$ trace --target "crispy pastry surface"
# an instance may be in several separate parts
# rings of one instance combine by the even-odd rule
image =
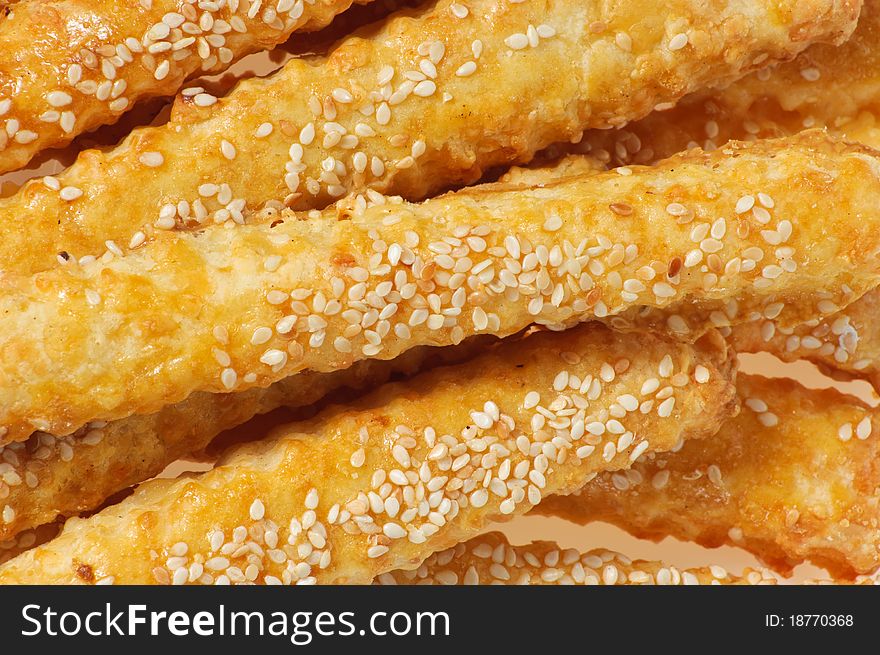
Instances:
[[[353,190],[373,189],[414,200],[456,184],[474,182],[487,167],[526,161],[540,148],[579,136],[584,128],[620,125],[706,85],[730,81],[769,61],[792,57],[816,40],[837,41],[850,33],[860,6],[859,0],[736,0],[708,5],[702,0],[671,0],[647,13],[639,3],[562,0],[472,0],[464,12],[451,0],[443,0],[426,8],[404,11],[382,25],[346,39],[327,58],[295,59],[270,78],[243,81],[225,99],[185,89],[166,126],[135,130],[121,145],[109,151],[86,150],[69,170],[55,178],[32,181],[11,198],[0,201],[0,268],[22,272],[44,271],[61,258],[89,257],[140,244],[162,230],[241,221],[249,211],[282,201],[297,208],[321,207]]]
[[[547,494],[573,492],[601,471],[626,467],[643,452],[670,450],[684,439],[710,436],[736,409],[732,359],[719,335],[712,332],[694,346],[641,333],[618,334],[596,323],[558,333],[545,332],[497,348],[462,365],[434,369],[403,384],[389,384],[350,405],[328,409],[314,419],[278,430],[273,437],[235,449],[212,471],[189,479],[147,481],[123,502],[86,519],[69,519],[60,537],[24,553],[0,568],[0,582],[226,583],[248,581],[276,583],[368,583],[379,573],[418,566],[427,556],[479,533],[489,521],[508,518],[528,510]]]
[[[274,0],[267,2],[236,0],[209,3],[192,0],[45,0],[15,4],[0,25],[0,113],[6,130],[0,131],[0,173],[18,169],[43,149],[65,145],[76,136],[115,121],[138,101],[176,94],[188,77],[219,73],[240,57],[282,43],[292,32],[319,30],[352,4],[352,0]]]
[[[869,292],[839,312],[794,328],[779,327],[773,319],[765,318],[731,328],[728,338],[733,347],[740,352],[753,352],[768,351],[787,362],[805,359],[813,362],[831,376],[838,379],[865,378],[880,390],[880,288]]]
[[[493,532],[475,538],[430,556],[417,570],[385,572],[375,582],[384,585],[654,585],[742,585],[775,584],[776,580],[770,572],[748,568],[742,575],[732,575],[720,566],[681,569],[657,561],[633,560],[617,552],[601,549],[582,552],[572,549],[563,549],[553,542],[538,541],[522,546],[511,546],[502,533]]]
[[[594,130],[586,132],[581,143],[552,149],[551,157],[564,152],[588,153],[611,165],[651,162],[695,146],[711,150],[731,140],[748,140],[790,135],[810,127],[825,127],[838,136],[880,148],[880,126],[877,118],[880,111],[880,0],[866,0],[856,29],[852,37],[840,46],[813,45],[791,62],[765,68],[734,83],[725,89],[698,92],[682,100],[675,108],[651,114],[642,120],[618,130]]]
[[[644,458],[628,471],[601,476],[575,496],[548,498],[538,510],[581,522],[604,519],[640,537],[658,540],[670,535],[707,546],[734,545],[747,549],[776,570],[785,571],[808,559],[843,578],[875,570],[880,562],[880,427],[876,412],[833,390],[807,390],[791,380],[739,376],[737,384],[744,406],[739,416],[726,422],[714,439],[685,444],[679,452]]]
[[[535,323],[558,327],[599,317],[619,326],[658,325],[693,337],[710,324],[722,326],[770,313],[783,325],[799,325],[812,316],[812,300],[819,294],[833,311],[879,283],[880,213],[872,199],[880,194],[877,155],[862,146],[843,145],[814,132],[779,141],[737,146],[710,154],[690,153],[648,169],[571,178],[540,188],[491,187],[465,190],[416,205],[392,201],[353,211],[349,220],[338,220],[333,210],[312,217],[289,212],[256,226],[216,227],[197,233],[167,233],[144,249],[82,266],[61,267],[30,277],[0,277],[0,419],[5,441],[25,440],[34,430],[64,435],[92,421],[157,411],[198,391],[223,392],[267,385],[302,370],[331,371],[365,358],[389,359],[416,345],[449,345],[477,333],[506,336]]]
[[[427,365],[450,364],[464,360],[495,342],[487,337],[467,340],[456,346],[445,348],[414,348],[389,361],[370,359],[355,363],[351,368],[327,373],[304,372],[279,381],[268,387],[230,394],[197,393],[177,404],[164,407],[153,415],[136,415],[116,421],[90,423],[70,436],[58,437],[38,432],[24,442],[14,442],[0,448],[0,557],[5,543],[11,550],[19,544],[18,533],[69,516],[96,509],[114,494],[156,476],[174,461],[201,451],[221,432],[239,425],[253,417],[281,407],[296,408],[313,404],[334,390],[345,389],[367,389],[385,382],[393,375],[411,375]]]
[[[880,148],[880,132],[875,117],[880,106],[880,0],[866,0],[854,36],[841,46],[814,45],[790,63],[785,63],[748,76],[725,89],[698,93],[684,99],[676,108],[653,114],[620,130],[589,130],[580,144],[553,148],[533,168],[513,169],[500,180],[512,184],[549,184],[556,178],[599,171],[609,165],[645,163],[697,146],[712,150],[732,139],[770,138],[794,134],[809,126],[821,127],[847,139]],[[808,358],[834,377],[863,377],[880,386],[880,336],[877,331],[880,292],[871,292],[834,315],[793,328],[778,325],[772,315],[733,328],[729,338],[736,349],[742,352],[768,351],[787,361]],[[564,152],[589,154],[572,154],[554,159]],[[816,307],[815,316],[826,314]]]
[[[769,352],[788,362],[805,359],[816,364],[830,376],[839,379],[864,378],[880,389],[880,289],[873,289],[841,310],[828,314],[834,307],[821,297],[812,298],[804,310],[804,315],[811,318],[804,323],[793,327],[779,324],[773,311],[749,321],[721,330],[736,351],[749,353]],[[546,185],[573,175],[592,175],[605,169],[600,160],[587,155],[569,154],[556,161],[525,168],[513,167],[498,182],[513,186]]]

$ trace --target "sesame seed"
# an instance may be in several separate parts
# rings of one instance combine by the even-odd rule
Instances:
[[[766,427],[775,427],[778,423],[778,417],[774,414],[769,412],[765,412],[758,415],[758,419],[760,423]]]
[[[263,344],[267,342],[271,339],[272,335],[272,330],[267,327],[260,327],[255,329],[250,340],[252,345],[259,345]]]
[[[393,522],[388,522],[384,524],[382,529],[385,536],[391,539],[400,539],[407,536],[406,530],[398,524]]]
[[[232,389],[236,386],[237,382],[237,374],[235,370],[231,368],[225,368],[221,374],[221,382],[226,389]]]
[[[551,232],[559,230],[563,224],[562,218],[558,214],[554,213],[549,217],[548,217],[543,226],[544,229]]]
[[[662,402],[658,407],[657,414],[658,412],[658,416],[665,418],[670,416],[674,407],[675,403],[675,397],[670,397]]]
[[[66,186],[60,190],[59,194],[62,200],[68,201],[72,201],[80,198],[83,194],[82,190],[77,187],[71,186]]]
[[[362,466],[365,462],[366,455],[364,449],[360,448],[351,455],[350,462],[353,467],[358,468]]]
[[[166,60],[159,64],[156,68],[154,72],[154,78],[160,81],[166,78],[170,71],[170,61]]]
[[[255,499],[252,503],[249,509],[249,514],[251,519],[255,521],[259,521],[263,519],[265,515],[265,508],[263,503],[260,499]]]
[[[471,60],[466,62],[459,67],[456,71],[456,75],[459,77],[467,77],[473,74],[477,70],[477,66],[476,62]]]
[[[271,366],[277,366],[286,360],[286,354],[282,351],[275,349],[268,350],[260,357],[260,361],[265,364]]]
[[[367,552],[368,557],[372,559],[378,558],[384,555],[389,552],[389,547],[382,545],[377,545],[369,548]]]
[[[390,121],[391,115],[391,111],[389,106],[386,102],[382,102],[379,106],[376,111],[376,120],[379,125],[387,125]]]
[[[271,123],[265,122],[258,126],[255,132],[255,137],[260,138],[264,138],[270,135],[273,131],[273,127]]]
[[[193,100],[196,105],[203,108],[212,106],[217,102],[217,98],[211,94],[205,93],[198,93]]]
[[[142,153],[139,157],[139,161],[146,166],[151,167],[160,167],[164,162],[164,156],[159,152],[151,151]]]
[[[61,117],[59,123],[62,129],[66,133],[71,133],[75,126],[76,118],[73,112],[66,111],[61,113]]]
[[[27,144],[35,141],[38,137],[37,133],[29,130],[19,130],[15,135],[14,140],[18,143],[23,144]]]
[[[735,212],[740,215],[749,211],[753,208],[755,204],[755,200],[754,196],[748,195],[742,197],[738,199],[735,207]]]
[[[748,408],[757,413],[766,412],[768,408],[767,404],[763,400],[756,398],[749,398],[745,400],[745,404]]]
[[[814,82],[820,79],[821,74],[818,68],[812,67],[801,69],[801,75],[805,80],[810,82]]]
[[[688,38],[687,34],[683,33],[679,33],[672,37],[669,42],[668,47],[670,51],[675,51],[683,49],[688,43]]]
[[[141,231],[137,231],[132,237],[129,243],[129,248],[132,249],[138,248],[140,246],[146,241],[146,235]]]
[[[469,11],[467,7],[458,3],[452,3],[450,7],[451,12],[456,18],[463,19],[467,17],[469,13]]]
[[[670,472],[667,470],[663,470],[656,473],[653,477],[651,483],[652,487],[658,490],[663,489],[668,483],[670,476]]]
[[[504,42],[511,50],[520,50],[529,46],[529,41],[527,35],[522,33],[516,33],[507,37]]]
[[[348,104],[353,102],[354,98],[350,92],[344,89],[340,88],[335,88],[331,93],[332,98],[337,102],[344,104]]]
[[[61,91],[51,91],[46,97],[48,103],[52,106],[58,108],[66,106],[72,103],[72,98],[68,93]]]
[[[436,90],[436,85],[433,81],[429,80],[425,80],[420,82],[414,87],[413,92],[416,95],[422,97],[428,97],[432,95]]]
[[[233,144],[225,139],[221,141],[221,152],[224,157],[229,160],[233,160],[236,156],[236,149]]]

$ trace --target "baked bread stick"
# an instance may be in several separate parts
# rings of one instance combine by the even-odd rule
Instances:
[[[523,546],[511,546],[502,533],[491,532],[430,556],[417,570],[385,572],[375,580],[380,585],[662,585],[742,585],[775,584],[776,580],[769,571],[748,569],[741,575],[732,575],[720,566],[681,569],[656,561],[634,560],[613,551],[598,549],[582,553],[572,549],[563,549],[553,542],[539,541]]]
[[[808,390],[789,380],[739,376],[737,383],[743,406],[740,416],[728,421],[713,439],[684,445],[680,452],[639,460],[630,471],[600,476],[577,495],[547,499],[537,511],[556,514],[580,523],[596,520],[611,522],[640,537],[659,540],[669,535],[706,546],[737,545],[751,552],[776,571],[787,572],[806,559],[826,568],[836,577],[848,578],[875,570],[880,564],[880,430],[876,411],[833,390]]]
[[[0,549],[21,532],[69,516],[96,509],[114,494],[156,476],[174,461],[203,451],[218,434],[241,424],[253,417],[281,407],[298,408],[313,404],[332,392],[344,388],[357,390],[370,388],[385,382],[393,375],[411,375],[425,367],[460,362],[495,342],[490,337],[469,340],[450,348],[415,348],[390,361],[362,360],[348,369],[326,373],[305,372],[282,380],[266,388],[255,388],[236,394],[196,393],[178,404],[167,406],[152,415],[138,415],[106,423],[90,423],[66,438],[37,432],[24,442],[14,442],[0,448]]]
[[[242,56],[280,44],[296,31],[313,31],[323,27],[352,4],[352,0],[221,0],[215,3],[192,0],[44,0],[14,5],[0,26],[0,111],[5,129],[0,132],[0,173],[20,168],[43,149],[66,145],[78,135],[113,122],[142,99],[174,95],[189,77],[220,72]]]
[[[234,449],[214,470],[190,479],[147,481],[125,500],[87,519],[70,519],[59,537],[0,566],[0,583],[275,583],[367,583],[386,571],[417,567],[427,556],[479,533],[490,521],[508,519],[539,503],[545,494],[573,492],[601,471],[625,467],[645,452],[670,450],[684,439],[710,436],[736,409],[732,359],[718,333],[709,333],[695,346],[641,333],[619,334],[594,323],[560,333],[544,332],[501,346],[462,365],[440,368],[414,377],[405,384],[389,384],[348,406],[329,408],[310,421],[282,428],[266,439]]]
[[[451,345],[475,334],[511,335],[535,323],[555,328],[598,318],[626,327],[655,324],[695,338],[709,323],[722,327],[765,315],[792,327],[812,318],[812,298],[828,299],[828,311],[844,306],[880,282],[880,213],[872,199],[880,192],[878,157],[865,147],[837,143],[816,132],[784,140],[737,146],[710,154],[689,153],[655,167],[570,178],[542,188],[465,190],[416,205],[382,199],[339,220],[334,209],[321,213],[271,212],[275,219],[231,229],[216,226],[197,233],[169,232],[145,248],[85,265],[61,267],[30,277],[7,275],[0,282],[0,427],[5,442],[23,440],[36,430],[64,436],[89,422],[154,412],[197,391],[225,392],[265,386],[303,370],[332,371],[366,358],[389,359],[417,345]]]
[[[745,353],[770,352],[785,361],[809,360],[821,368],[827,375],[839,379],[865,378],[880,390],[880,332],[877,328],[877,320],[880,315],[880,289],[874,289],[836,313],[827,314],[831,307],[821,297],[812,301],[813,310],[806,309],[806,315],[815,317],[796,327],[781,327],[774,318],[763,317],[721,330],[736,351]],[[573,175],[592,175],[605,169],[602,161],[588,155],[569,154],[554,162],[546,162],[530,167],[514,167],[499,179],[499,183],[513,186],[546,185]]]
[[[808,360],[816,364],[830,376],[839,379],[863,378],[869,380],[876,388],[880,387],[880,289],[874,289],[840,311],[821,320],[814,320],[794,328],[781,328],[771,319],[763,319],[733,327],[727,337],[731,344],[738,352],[770,352],[785,361]]]
[[[880,289],[874,289],[836,313],[827,314],[832,307],[820,298],[812,300],[812,310],[805,309],[806,315],[815,317],[796,327],[781,327],[776,320],[764,316],[721,330],[736,351],[745,353],[770,352],[784,361],[792,362],[805,359],[817,364],[828,376],[844,380],[859,378],[868,380],[880,390],[880,332],[877,328],[877,320],[880,315]],[[546,162],[530,167],[514,167],[499,179],[499,183],[512,186],[547,185],[570,176],[595,174],[605,169],[602,161],[588,155],[569,154],[554,162]]]
[[[880,0],[866,0],[855,31],[849,40],[837,47],[818,44],[809,48],[792,62],[767,67],[732,84],[725,89],[698,92],[682,100],[676,107],[653,113],[642,120],[616,130],[590,130],[579,144],[555,147],[543,156],[553,159],[564,153],[586,153],[609,165],[646,164],[693,147],[711,150],[729,141],[779,137],[794,134],[810,127],[825,127],[838,136],[875,147],[880,147],[880,49]]]
[[[0,269],[27,273],[45,270],[61,259],[101,256],[118,248],[136,247],[163,230],[244,221],[250,211],[283,204],[302,209],[321,208],[349,192],[370,189],[415,200],[452,186],[476,181],[486,168],[529,160],[541,147],[578,137],[585,128],[621,125],[705,85],[725,83],[772,61],[790,58],[816,40],[837,42],[848,35],[855,23],[860,0],[734,0],[709,7],[701,0],[672,0],[652,9],[652,21],[645,21],[645,7],[629,2],[585,3],[572,0],[471,0],[466,7],[453,0],[443,0],[426,8],[399,12],[381,26],[345,40],[325,58],[294,59],[269,78],[246,80],[220,100],[196,86],[183,91],[167,125],[136,130],[116,149],[84,152],[66,173],[27,184],[14,196],[0,202]]]

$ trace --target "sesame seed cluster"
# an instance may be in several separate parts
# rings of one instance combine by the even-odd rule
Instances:
[[[721,90],[702,91],[682,100],[674,109],[653,113],[643,119],[614,130],[587,130],[578,142],[553,147],[543,154],[546,163],[512,171],[505,178],[510,183],[539,184],[558,177],[602,171],[607,167],[651,164],[681,151],[698,147],[712,152],[731,140],[749,141],[795,134],[810,128],[824,128],[832,134],[876,148],[880,145],[880,135],[874,127],[880,84],[871,71],[877,70],[878,51],[875,35],[880,27],[880,3],[870,0],[864,4],[856,30],[848,41],[838,47],[817,46],[790,62],[768,66]],[[760,316],[729,331],[730,341],[739,352],[770,352],[786,361],[806,359],[841,375],[875,379],[877,358],[873,322],[876,293],[869,293],[834,314],[813,306],[802,325],[782,325],[772,316]]]
[[[555,329],[597,318],[621,326],[659,324],[661,329],[731,325],[764,316],[792,325],[803,321],[804,299],[820,296],[831,312],[876,285],[880,274],[873,254],[878,237],[868,197],[852,199],[851,187],[880,185],[860,147],[839,145],[816,133],[789,140],[772,160],[761,157],[765,143],[741,148],[735,159],[723,152],[676,159],[663,168],[569,179],[543,189],[513,191],[503,188],[467,190],[415,204],[375,197],[347,220],[339,220],[334,209],[308,214],[270,212],[254,225],[166,235],[147,248],[78,268],[60,267],[10,286],[0,301],[0,326],[26,362],[6,365],[12,385],[1,390],[0,433],[7,442],[23,439],[36,430],[63,435],[89,422],[155,411],[196,391],[229,392],[267,385],[302,370],[331,371],[365,358],[389,359],[416,345],[453,345],[474,334],[510,335],[534,323]],[[846,203],[865,203],[862,223],[835,242],[823,244],[853,266],[840,266],[838,276],[818,268],[825,255],[812,237],[831,224],[800,216],[774,201],[793,180],[820,160],[838,175],[807,174],[817,191],[814,208],[818,214]],[[667,175],[666,169],[688,178],[691,192],[686,205],[658,192]],[[57,348],[89,354],[89,365],[71,366],[42,335],[64,333]],[[164,394],[157,397],[151,378],[136,376],[135,371],[163,369]],[[643,192],[649,196],[632,215],[622,216],[610,206],[629,205]],[[142,334],[161,325],[150,349],[141,348]],[[776,175],[756,194],[752,183],[765,177],[771,167]],[[720,179],[728,180],[726,192],[713,196]],[[190,262],[185,269],[172,264],[180,258]]]
[[[281,407],[294,408],[307,406],[340,389],[367,389],[383,383],[393,376],[425,369],[430,365],[458,363],[491,344],[488,338],[468,340],[451,348],[414,348],[392,360],[363,360],[346,369],[325,373],[304,372],[281,380],[266,388],[254,388],[231,396],[197,392],[176,405],[167,406],[152,415],[136,415],[115,421],[93,421],[65,438],[38,431],[25,442],[14,442],[0,448],[0,561],[3,552],[21,548],[23,537],[28,547],[33,545],[29,532],[51,522],[59,515],[68,516],[97,507],[113,494],[159,474],[176,460],[205,449],[218,434],[243,423],[257,414],[265,414]],[[85,469],[91,473],[85,485],[80,474]]]
[[[870,379],[875,385],[879,362],[875,319],[880,291],[874,289],[843,309],[830,315],[823,320],[815,319],[792,328],[779,326],[773,319],[763,319],[741,325],[731,330],[727,338],[739,352],[753,352],[768,351],[786,361],[809,360],[839,375],[856,376]]]
[[[877,472],[872,464],[878,456],[878,411],[834,390],[807,389],[790,380],[773,380],[739,374],[736,384],[742,403],[742,414],[727,421],[712,439],[685,443],[675,454],[646,455],[626,471],[605,473],[571,497],[550,497],[537,511],[562,516],[580,523],[599,520],[611,522],[638,536],[670,535],[710,546],[725,544],[746,548],[775,570],[786,574],[805,559],[820,563],[839,578],[849,579],[876,571],[880,551]]]
[[[583,553],[573,549],[563,549],[551,542],[537,542],[523,546],[511,546],[501,533],[489,533],[431,556],[416,570],[390,572],[378,577],[376,583],[384,585],[411,584],[445,585],[651,585],[752,585],[775,584],[776,579],[768,570],[748,569],[740,576],[732,575],[721,566],[681,569],[655,561],[633,560],[619,553],[606,550],[593,550]]]
[[[420,374],[405,384],[390,384],[347,407],[286,428],[279,436],[243,447],[196,480],[150,481],[111,513],[69,522],[39,564],[45,576],[69,576],[64,543],[82,545],[92,522],[102,523],[100,556],[78,566],[79,582],[240,583],[364,582],[478,533],[489,520],[522,514],[548,494],[573,492],[600,471],[627,466],[645,452],[672,449],[684,439],[708,435],[735,409],[731,362],[721,340],[694,346],[644,334],[618,334],[598,325],[586,325],[558,334],[547,332],[502,345],[466,363]],[[179,518],[172,532],[144,529],[163,515]],[[116,559],[117,543],[134,544],[144,556]],[[14,580],[15,568],[40,547],[7,564],[1,575]],[[203,507],[225,508],[205,514]]]
[[[377,191],[416,200],[454,185],[475,182],[489,168],[529,160],[540,148],[578,138],[585,128],[622,125],[709,83],[741,75],[758,65],[791,57],[813,40],[836,39],[854,19],[843,9],[821,19],[807,15],[795,41],[763,2],[747,2],[748,8],[732,5],[720,13],[695,0],[668,6],[662,19],[619,46],[627,27],[583,20],[580,4],[473,0],[467,4],[443,0],[411,17],[390,18],[372,38],[349,38],[318,60],[293,59],[270,77],[243,81],[224,97],[215,97],[198,81],[182,89],[167,124],[139,129],[109,151],[87,150],[62,174],[31,180],[16,194],[0,201],[0,258],[2,269],[33,273],[71,262],[83,263],[141,247],[163,231],[201,229],[208,224],[239,224],[266,207],[322,208],[351,192]],[[136,101],[132,88],[124,88],[126,70],[139,70],[149,84],[182,83],[187,62],[209,61],[220,67],[233,38],[254,48],[250,30],[281,35],[289,24],[320,23],[348,5],[349,1],[229,0],[154,0],[152,10],[133,6],[112,20],[127,24],[124,16],[150,17],[139,32],[100,46],[110,56],[88,55],[97,68],[72,63],[76,84],[110,96],[100,105]],[[26,130],[53,129],[60,123],[85,123],[80,104],[93,98],[69,86],[69,80],[45,91],[59,107],[44,101]],[[143,47],[133,62],[117,68],[121,55],[112,53],[130,37]],[[10,116],[21,112],[0,81],[0,94]],[[176,65],[164,66],[180,53],[191,53]],[[35,117],[45,112],[58,123],[42,123]],[[18,227],[24,220],[32,226],[26,236]],[[606,93],[605,79],[614,81],[614,93]]]
[[[260,48],[282,43],[294,30],[318,30],[351,5],[351,0],[133,0],[93,3],[87,16],[76,2],[53,0],[49,2],[15,4],[4,19],[0,33],[4,53],[13,65],[0,65],[0,173],[21,167],[44,148],[64,145],[78,135],[115,120],[140,100],[176,94],[187,77],[224,70],[235,60]],[[199,106],[209,106],[217,99],[204,92],[192,100]],[[140,155],[145,166],[157,165],[159,153]],[[70,186],[59,192],[68,202],[80,197]],[[41,34],[40,42],[33,41],[32,34]],[[89,38],[78,35],[85,28]]]

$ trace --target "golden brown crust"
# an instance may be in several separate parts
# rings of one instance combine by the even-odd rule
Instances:
[[[692,147],[700,147],[711,150],[731,140],[748,140],[786,136],[811,127],[826,127],[836,135],[880,148],[880,126],[877,121],[880,101],[880,0],[866,0],[856,30],[848,41],[838,46],[820,44],[812,46],[791,62],[769,67],[735,82],[725,89],[699,92],[684,99],[674,108],[652,114],[619,130],[589,130],[579,144],[555,147],[546,155],[553,159],[566,152],[585,153],[609,165],[646,164]]]
[[[669,535],[711,547],[734,545],[747,549],[776,570],[785,572],[806,559],[825,567],[840,578],[875,570],[880,562],[880,424],[875,411],[833,390],[807,390],[793,381],[740,376],[737,384],[744,403],[741,415],[727,422],[713,439],[687,444],[677,453],[646,458],[624,473],[604,475],[570,498],[549,498],[537,509],[579,522],[602,520],[611,522],[642,538],[661,539]]]
[[[384,585],[588,585],[743,585],[776,584],[776,579],[769,571],[747,569],[740,575],[732,575],[720,566],[681,569],[657,561],[633,560],[619,553],[602,549],[580,552],[573,549],[563,549],[553,542],[538,541],[522,546],[512,546],[501,533],[493,532],[475,538],[430,556],[418,569],[386,573],[378,577],[376,583]]]
[[[78,259],[140,243],[162,229],[200,227],[207,223],[242,220],[241,211],[283,201],[299,208],[322,207],[347,192],[370,189],[416,199],[456,184],[474,182],[487,167],[526,161],[540,148],[577,137],[584,128],[624,124],[707,84],[729,81],[769,61],[789,58],[817,39],[835,41],[849,34],[861,4],[856,0],[738,0],[708,5],[702,0],[673,0],[647,11],[638,3],[554,0],[509,3],[505,0],[472,0],[463,19],[451,0],[440,0],[435,6],[399,13],[379,30],[348,38],[326,58],[293,60],[271,78],[242,81],[226,98],[184,91],[166,126],[136,130],[115,150],[84,152],[70,169],[56,178],[32,181],[11,198],[0,201],[0,267],[30,273],[52,267],[59,252]]]
[[[282,43],[294,31],[319,30],[351,5],[353,0],[276,0],[258,3],[243,0],[209,3],[183,0],[44,0],[15,4],[0,26],[0,103],[7,103],[0,119],[5,129],[0,131],[0,173],[18,169],[43,149],[65,145],[78,135],[113,122],[140,101],[156,97],[174,95],[188,78],[221,72],[242,56]]]
[[[59,537],[16,558],[0,568],[0,582],[226,583],[231,582],[368,583],[379,573],[416,566],[430,554],[478,534],[489,521],[509,518],[530,508],[546,494],[573,492],[600,471],[626,467],[643,452],[670,450],[683,439],[709,436],[736,410],[731,359],[717,335],[694,346],[644,334],[617,334],[595,323],[559,333],[544,332],[499,347],[463,365],[436,369],[402,384],[389,384],[349,406],[329,409],[312,420],[281,429],[271,438],[235,449],[212,471],[192,478],[147,482],[126,500],[87,519],[70,519]]]
[[[829,314],[830,306],[826,306],[826,300],[818,296],[803,312],[810,320],[794,327],[779,325],[773,313],[721,330],[736,351],[745,353],[770,352],[785,361],[791,362],[805,359],[814,363],[830,376],[839,379],[864,378],[880,389],[880,331],[877,319],[880,315],[880,289],[873,289],[838,312]],[[498,181],[502,184],[516,186],[530,185],[543,186],[571,176],[595,174],[604,170],[604,165],[600,160],[588,155],[569,154],[555,161],[546,161],[527,168],[513,168]]]
[[[459,362],[490,346],[495,341],[489,337],[471,339],[449,348],[414,348],[389,361],[363,360],[346,369],[327,373],[304,372],[279,381],[270,386],[233,394],[196,393],[180,403],[164,407],[155,414],[134,416],[107,423],[90,423],[66,438],[37,432],[24,442],[16,442],[0,447],[0,551],[4,542],[11,546],[19,544],[18,533],[64,517],[96,509],[112,495],[157,475],[177,459],[195,454],[206,448],[215,436],[252,418],[280,407],[297,408],[312,404],[333,391],[341,389],[367,389],[385,382],[393,375],[411,375],[424,367]]]
[[[613,172],[530,189],[476,188],[415,204],[383,201],[340,221],[332,210],[319,215],[285,214],[273,223],[227,229],[217,226],[195,233],[168,233],[141,250],[81,266],[71,265],[26,278],[9,275],[0,279],[0,422],[7,441],[23,440],[35,430],[65,435],[92,420],[113,420],[137,413],[150,413],[199,391],[221,392],[267,385],[302,370],[331,371],[365,358],[389,359],[416,345],[449,345],[479,332],[507,336],[535,323],[559,327],[599,317],[616,325],[655,324],[694,336],[712,322],[720,327],[772,312],[783,325],[798,325],[812,316],[811,300],[819,295],[840,307],[879,283],[880,213],[872,199],[880,190],[874,152],[811,133],[785,140],[740,146],[710,154],[692,153],[628,175]],[[737,213],[749,200],[753,210]]]
[[[841,46],[814,45],[792,62],[773,67],[740,80],[724,90],[699,93],[685,99],[674,109],[655,113],[620,130],[587,132],[581,144],[550,148],[531,168],[512,170],[500,181],[519,184],[549,184],[556,178],[599,171],[611,164],[647,163],[691,147],[714,149],[733,139],[753,139],[792,135],[808,127],[822,127],[847,139],[880,148],[880,131],[875,118],[880,107],[880,0],[867,0],[853,37]],[[837,314],[794,328],[780,328],[770,316],[734,328],[730,333],[731,344],[741,352],[768,351],[787,361],[807,358],[830,375],[839,378],[863,377],[880,386],[880,342],[875,325],[880,314],[880,292],[870,292]],[[817,307],[816,316],[823,314]]]
[[[880,388],[880,288],[867,293],[844,309],[821,320],[817,319],[795,328],[780,328],[773,319],[764,317],[759,320],[733,327],[727,338],[735,349],[741,352],[770,352],[785,361],[808,360],[816,364],[831,376],[842,379],[855,378],[867,378],[875,387]]]

